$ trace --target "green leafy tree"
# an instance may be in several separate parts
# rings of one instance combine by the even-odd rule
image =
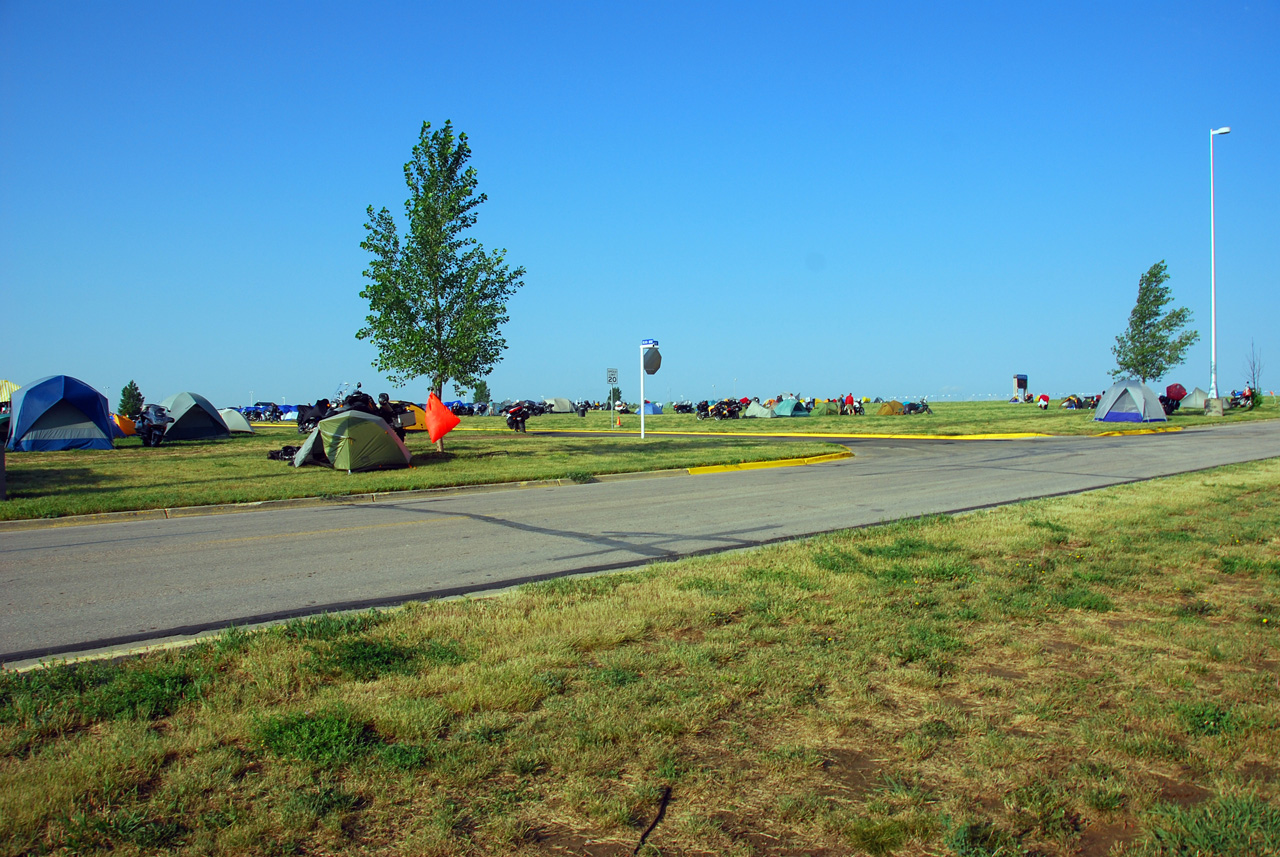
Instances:
[[[477,380],[472,387],[471,401],[477,403],[486,403],[491,401],[491,395],[486,381],[482,380]]]
[[[122,390],[116,412],[121,415],[127,416],[131,419],[135,419],[139,416],[145,400],[134,380],[130,380]]]
[[[439,396],[449,378],[464,386],[473,387],[499,360],[507,345],[499,330],[508,320],[506,302],[523,283],[524,269],[507,267],[504,250],[488,251],[466,232],[476,223],[476,209],[487,197],[477,191],[476,170],[466,165],[471,153],[465,132],[455,135],[451,122],[432,132],[430,123],[424,122],[410,161],[403,168],[410,194],[404,205],[408,223],[402,237],[389,210],[367,208],[366,238],[360,245],[374,257],[363,274],[368,282],[360,294],[369,301],[370,311],[356,338],[372,340],[380,353],[374,366],[398,386],[423,375],[429,379],[430,389]]]
[[[1164,314],[1164,309],[1172,300],[1171,289],[1165,284],[1169,278],[1166,263],[1162,260],[1155,264],[1140,278],[1137,301],[1130,315],[1128,327],[1124,334],[1116,337],[1116,344],[1112,349],[1118,367],[1110,373],[1113,377],[1137,377],[1144,383],[1161,378],[1171,369],[1183,363],[1186,351],[1200,338],[1196,330],[1183,330],[1191,322],[1191,311],[1180,306]]]
[[[622,394],[619,386],[614,386],[610,389],[608,401],[611,405],[622,400]]]

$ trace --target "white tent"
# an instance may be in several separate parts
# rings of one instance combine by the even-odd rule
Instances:
[[[242,413],[234,409],[228,408],[224,408],[217,411],[221,415],[230,432],[235,433],[255,433],[254,430]]]
[[[1207,402],[1208,398],[1207,392],[1197,386],[1181,400],[1179,404],[1179,410],[1203,410]]]
[[[1163,408],[1156,393],[1138,381],[1130,379],[1118,382],[1104,393],[1096,409],[1095,421],[1122,422],[1146,422],[1167,421]]]

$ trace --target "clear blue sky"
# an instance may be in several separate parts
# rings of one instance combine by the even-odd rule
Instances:
[[[496,398],[606,396],[605,368],[618,367],[625,396],[637,397],[640,339],[660,339],[665,364],[647,383],[649,398],[853,393],[887,397],[1008,395],[1013,372],[1029,373],[1034,392],[1096,392],[1108,385],[1113,338],[1124,329],[1143,271],[1165,258],[1176,303],[1190,308],[1203,339],[1168,380],[1208,388],[1210,304],[1209,127],[1233,127],[1215,142],[1220,386],[1239,387],[1251,338],[1267,365],[1263,386],[1280,388],[1280,6],[1276,2],[936,3],[125,3],[0,0],[0,273],[5,305],[0,376],[21,383],[59,372],[80,377],[116,400],[132,378],[151,402],[188,389],[226,406],[254,398],[312,402],[345,381],[394,393],[372,368],[373,346],[353,338],[362,323],[365,206],[403,212],[403,168],[424,119],[466,131],[486,202],[474,234],[528,271],[505,331],[509,348],[487,381]],[[425,379],[398,394],[425,399]]]

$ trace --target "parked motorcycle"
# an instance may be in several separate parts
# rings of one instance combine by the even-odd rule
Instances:
[[[739,400],[732,399],[725,399],[709,406],[708,411],[709,416],[715,420],[734,419],[738,419],[744,407]]]
[[[152,404],[146,404],[135,422],[136,434],[141,440],[144,447],[160,447],[168,424],[174,422],[173,418],[168,415],[167,409],[160,405]]]
[[[927,402],[927,397],[921,399],[920,402],[906,402],[903,406],[903,414],[907,415],[925,413],[932,415],[933,412]]]
[[[672,408],[673,412],[677,414],[694,414],[696,411],[694,404],[690,402],[686,401],[682,402],[673,403]]]
[[[533,415],[528,402],[522,401],[515,404],[504,411],[508,427],[514,431],[523,433],[526,432],[526,422],[529,417]]]

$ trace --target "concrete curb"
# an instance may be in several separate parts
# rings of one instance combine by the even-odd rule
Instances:
[[[452,486],[391,492],[357,494],[329,497],[296,498],[242,503],[113,512],[51,518],[0,521],[0,532],[37,530],[144,520],[158,520],[316,507],[384,503],[475,493],[486,493],[534,488],[589,484],[566,478],[464,486]],[[592,478],[591,482],[616,482],[766,468],[809,465],[851,457],[852,451],[844,451],[813,457],[775,461],[600,475]]]

